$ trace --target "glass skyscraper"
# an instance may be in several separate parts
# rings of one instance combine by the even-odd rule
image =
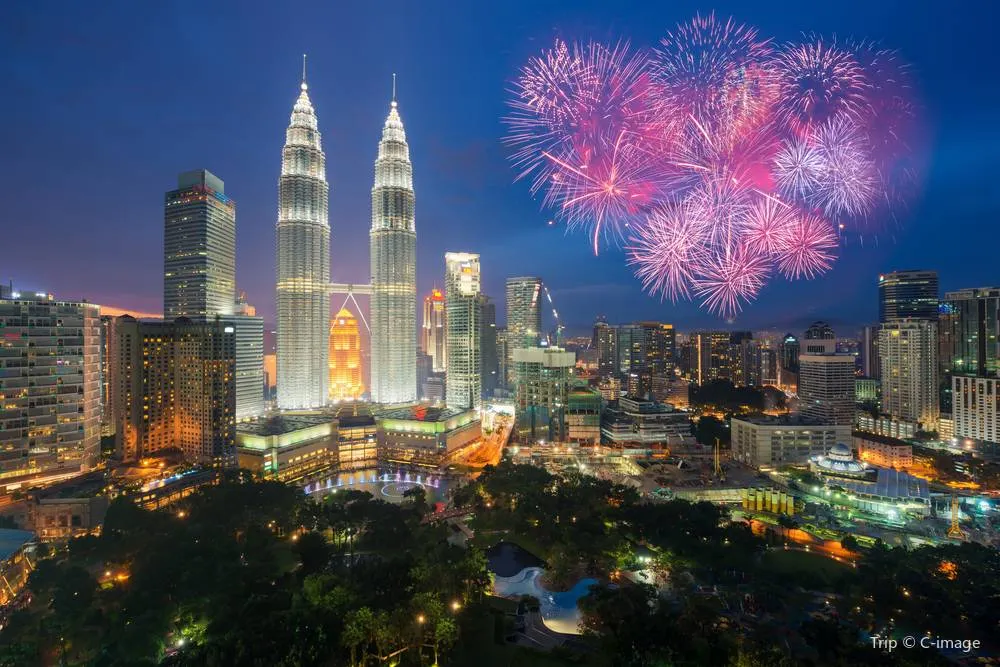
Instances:
[[[542,280],[537,277],[514,277],[506,279],[507,347],[507,371],[510,375],[514,372],[513,359],[513,350],[520,348],[531,348],[539,345],[541,332],[541,300]],[[515,383],[512,375],[508,379],[508,385],[512,387]]]
[[[415,200],[412,177],[412,168],[404,128],[398,110],[394,92],[389,113],[385,121],[375,166],[375,177],[372,192],[372,221],[370,235],[370,266],[372,275],[371,318],[371,398],[374,403],[389,404],[408,403],[416,400],[416,237],[414,212]]]
[[[328,220],[329,187],[325,175],[325,160],[317,119],[303,79],[300,95],[294,105],[282,154],[282,168],[279,183],[279,212],[277,226],[277,399],[279,408],[303,408],[325,405],[328,398],[328,336],[330,321],[330,228]]]
[[[903,319],[914,319],[938,321],[938,276],[936,271],[906,270],[879,275],[879,323],[897,321]]]
[[[224,182],[207,170],[196,170],[179,174],[177,188],[165,194],[164,237],[164,317],[169,320],[183,316],[191,318],[233,314],[235,298],[235,254],[236,248],[235,203],[224,194]]]
[[[448,407],[464,409],[477,408],[481,405],[482,381],[480,292],[481,288],[480,257],[477,253],[445,253],[446,271],[446,288],[445,292],[447,339],[446,403]]]

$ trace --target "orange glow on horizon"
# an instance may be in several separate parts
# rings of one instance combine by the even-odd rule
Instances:
[[[124,315],[129,315],[137,319],[162,319],[163,313],[148,313],[133,309],[124,309],[113,306],[101,305],[99,307],[101,316],[117,317]]]

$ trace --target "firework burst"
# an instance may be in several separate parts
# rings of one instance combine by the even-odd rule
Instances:
[[[825,165],[822,154],[810,141],[794,139],[785,142],[775,158],[773,168],[776,183],[781,194],[790,199],[805,201],[818,187]]]
[[[786,245],[778,257],[777,263],[779,271],[788,279],[810,279],[830,269],[836,256],[835,252],[838,245],[838,239],[831,225],[823,219],[813,215],[805,215],[796,220],[789,228],[786,237]]]
[[[867,95],[871,87],[864,70],[850,51],[820,39],[814,39],[806,43],[786,46],[778,55],[775,61],[778,73],[780,102],[779,112],[784,122],[801,135],[839,114],[857,119],[863,117],[871,106]]]
[[[777,254],[789,245],[789,231],[794,228],[796,220],[796,210],[790,205],[781,201],[772,195],[758,196],[747,210],[742,223],[741,235],[748,250],[753,253],[768,256]]]
[[[870,154],[864,137],[850,121],[843,117],[837,117],[824,124],[815,134],[814,141],[822,158],[822,171],[812,198],[815,204],[823,208],[827,215],[863,216],[870,211],[875,199],[878,181],[874,164],[870,158]]]
[[[771,265],[765,257],[749,251],[746,247],[738,245],[721,254],[710,257],[699,269],[699,273],[693,282],[693,290],[696,297],[700,299],[702,307],[727,319],[733,317],[742,311],[744,305],[752,301],[766,282],[771,270]]]
[[[840,238],[835,230],[848,224],[860,232],[900,200],[907,175],[912,175],[909,138],[915,113],[907,95],[907,73],[897,54],[870,42],[835,41],[812,36],[778,47],[749,26],[710,14],[676,26],[651,53],[632,49],[627,42],[574,44],[561,41],[529,61],[511,87],[507,142],[518,172],[570,228],[587,230],[596,254],[603,241],[619,241],[628,227],[627,260],[647,291],[665,300],[697,299],[705,309],[730,319],[752,301],[775,272],[791,280],[814,277],[832,268]]]
[[[630,240],[628,251],[628,262],[633,266],[645,289],[650,293],[675,302],[680,298],[689,299],[691,295],[691,286],[695,278],[695,271],[704,261],[705,228],[702,222],[691,217],[686,206],[678,204],[669,204],[652,211],[645,225],[640,226]]]

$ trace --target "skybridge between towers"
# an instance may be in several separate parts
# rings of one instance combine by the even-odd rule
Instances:
[[[341,308],[345,307],[348,301],[353,302],[367,330],[370,334],[371,330],[368,322],[360,306],[356,300],[355,295],[371,296],[373,292],[371,284],[335,283],[330,283],[328,290],[331,295],[337,295],[341,294],[346,295]]]

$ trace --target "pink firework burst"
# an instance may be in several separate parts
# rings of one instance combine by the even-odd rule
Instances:
[[[546,153],[555,169],[550,187],[546,193],[545,203],[556,206],[570,227],[590,227],[595,255],[599,252],[600,241],[606,234],[618,239],[621,235],[621,225],[648,210],[662,195],[662,181],[658,174],[659,165],[649,155],[627,141],[627,134],[623,131],[611,148],[589,153],[575,164],[561,157]]]
[[[770,264],[766,258],[750,251],[743,246],[738,245],[720,254],[710,257],[700,269],[694,281],[694,293],[701,301],[702,307],[727,319],[735,317],[742,309],[744,305],[755,299],[770,275]]]
[[[630,241],[628,249],[628,261],[648,292],[675,302],[680,298],[690,298],[690,288],[697,269],[705,261],[704,240],[704,226],[690,217],[687,207],[679,204],[669,204],[658,208],[649,215],[645,224],[638,226]]]
[[[774,178],[779,190],[786,198],[808,201],[818,187],[825,165],[821,151],[808,140],[793,139],[785,142],[775,157],[773,167]]]
[[[790,279],[815,277],[832,267],[844,226],[868,230],[906,198],[919,170],[910,150],[915,122],[906,69],[895,53],[873,43],[805,36],[801,42],[777,47],[751,27],[710,14],[676,26],[653,51],[634,50],[624,40],[614,44],[561,42],[528,62],[512,86],[507,141],[520,178],[530,177],[532,188],[568,227],[586,229],[596,255],[603,240],[620,240],[628,227],[627,259],[646,290],[665,299],[696,298],[704,308],[730,319],[753,299],[776,272]]]
[[[830,269],[836,256],[835,252],[838,245],[837,235],[831,225],[823,219],[813,215],[805,215],[797,219],[789,228],[787,236],[787,244],[778,257],[777,262],[778,268],[784,276],[790,279],[810,279]]]
[[[748,250],[753,253],[763,255],[776,255],[789,245],[789,231],[794,227],[796,220],[796,209],[772,195],[763,195],[757,197],[746,211],[742,224],[741,237]]]
[[[824,210],[827,215],[863,216],[871,210],[876,196],[879,179],[865,139],[854,123],[841,116],[829,120],[815,132],[813,140],[822,158],[823,168],[812,198],[813,202]]]
[[[744,174],[723,168],[704,175],[701,183],[692,190],[685,201],[692,218],[705,227],[705,242],[716,247],[731,246],[739,232],[739,226],[751,205],[753,192],[749,179]]]
[[[864,70],[854,57],[851,52],[817,38],[802,44],[790,44],[778,53],[775,59],[779,82],[779,111],[785,123],[801,136],[838,114],[856,118],[862,117],[869,107],[868,93],[871,87]]]
[[[692,21],[678,25],[674,31],[669,31],[661,41],[661,48],[654,50],[653,72],[671,108],[681,115],[692,114],[701,119],[711,118],[720,112],[725,101],[735,102],[734,97],[727,95],[727,89],[745,82],[759,82],[758,74],[762,72],[761,64],[766,62],[771,52],[769,41],[759,38],[757,30],[729,19],[721,21],[712,13],[704,17],[697,15]],[[748,107],[753,105],[754,83],[749,83],[740,93],[739,98]],[[753,74],[748,77],[748,68],[753,68]]]

